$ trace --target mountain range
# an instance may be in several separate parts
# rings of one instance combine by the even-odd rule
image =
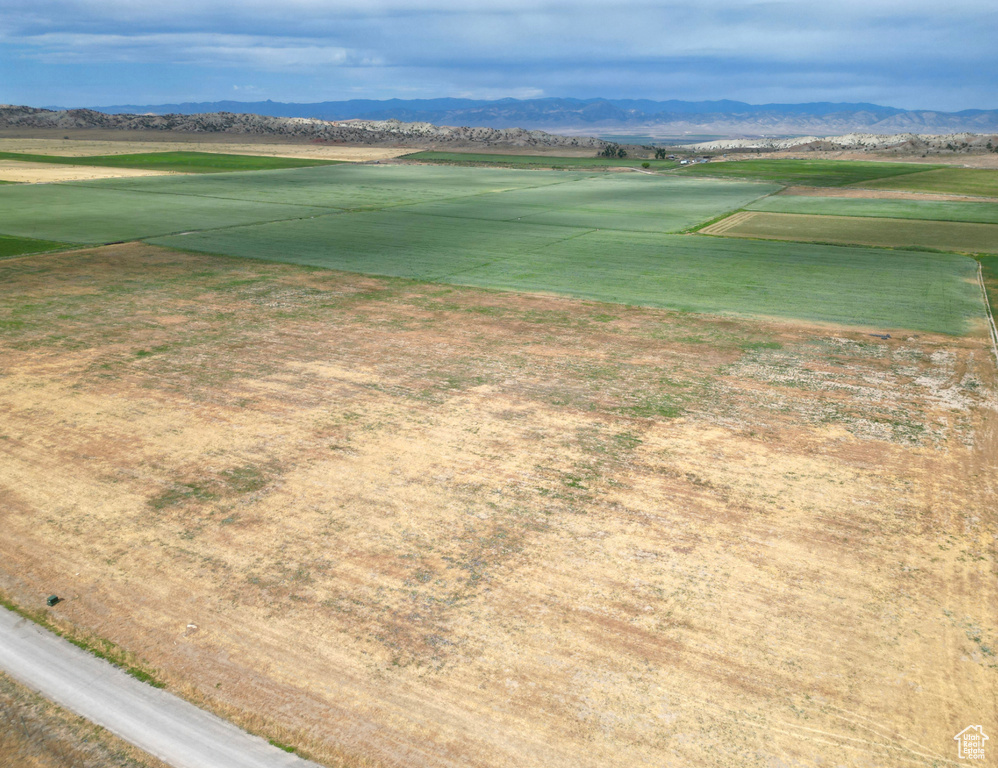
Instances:
[[[891,133],[952,133],[957,132],[990,133],[998,131],[998,110],[967,110],[956,112],[909,110],[867,103],[752,104],[728,100],[691,102],[676,100],[551,98],[483,100],[456,98],[426,99],[355,100],[302,103],[224,101],[150,105],[118,105],[89,108],[109,114],[192,114],[226,112],[281,117],[298,117],[337,121],[352,120],[396,120],[456,126],[536,129],[571,134],[629,134],[655,136],[681,136],[685,134],[709,134],[722,136],[831,135],[852,132]]]

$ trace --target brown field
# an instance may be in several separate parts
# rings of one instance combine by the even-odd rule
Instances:
[[[178,151],[188,151],[361,162],[388,159],[412,152],[412,148],[329,145],[306,143],[284,143],[269,137],[259,137],[259,142],[245,136],[226,136],[230,141],[220,141],[215,137],[181,135],[171,136],[169,140],[150,140],[127,136],[114,139],[103,136],[99,138],[64,138],[60,135],[40,138],[11,138],[0,135],[0,151],[55,155],[69,157]],[[112,172],[118,169],[105,169]]]
[[[990,199],[977,196],[906,191],[898,190],[824,187],[790,186],[776,193],[778,195],[827,197],[861,199],[898,199],[932,201],[986,201]]]
[[[34,183],[59,182],[64,181],[160,175],[168,174],[170,172],[149,170],[60,165],[45,163],[25,162],[0,159],[0,180],[13,182]]]
[[[48,702],[0,672],[0,768],[166,768],[165,764],[138,750],[103,729]]]
[[[919,247],[968,253],[998,253],[998,225],[992,224],[883,218],[742,211],[700,230],[701,234],[763,239],[905,248]]]
[[[32,609],[54,592],[68,599],[50,612],[55,620],[105,637],[142,656],[172,690],[332,765],[439,766],[957,766],[954,735],[968,725],[995,723],[998,712],[998,417],[995,366],[984,337],[902,336],[884,340],[853,331],[472,290],[124,245],[0,263],[0,589]]]

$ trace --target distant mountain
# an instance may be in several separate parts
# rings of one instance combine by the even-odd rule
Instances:
[[[866,103],[749,104],[730,100],[692,102],[675,100],[546,98],[486,100],[443,98],[404,100],[357,100],[313,103],[249,102],[228,101],[151,105],[118,105],[92,108],[106,114],[197,114],[222,112],[280,117],[299,117],[334,121],[392,119],[454,126],[539,129],[573,134],[612,133],[672,136],[689,133],[734,136],[789,135],[835,135],[851,132],[896,133],[900,132],[941,133],[965,132],[988,133],[998,130],[998,110],[968,110],[952,113],[924,110],[907,110]]]

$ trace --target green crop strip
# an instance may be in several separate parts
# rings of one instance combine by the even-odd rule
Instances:
[[[717,178],[733,178],[750,179],[788,184],[827,187],[837,187],[885,178],[917,173],[942,166],[860,161],[784,160],[760,160],[698,163],[684,167],[676,174]]]

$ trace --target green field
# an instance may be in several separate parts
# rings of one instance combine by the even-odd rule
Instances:
[[[544,224],[662,232],[677,231],[742,206],[777,187],[749,182],[706,181],[639,174],[616,175],[397,166],[344,165],[324,168],[203,176],[148,177],[41,185],[14,185],[0,190],[1,229],[8,234],[87,243],[115,242],[180,232],[321,215],[340,211],[376,210],[402,207],[428,216],[470,219],[522,219]]]
[[[879,247],[922,248],[973,254],[998,252],[998,225],[992,224],[855,217],[806,215],[748,211],[701,230],[704,234],[736,237],[874,246]]]
[[[823,197],[811,196],[773,195],[756,201],[745,207],[751,210],[800,214],[909,219],[998,224],[998,203],[978,202],[964,202]]]
[[[73,182],[71,186],[85,186],[93,188],[227,199],[348,210],[376,209],[448,199],[455,199],[528,187],[542,187],[585,179],[592,174],[561,173],[488,169],[461,169],[446,167],[341,164],[329,167],[266,172],[158,177],[139,177],[81,182]]]
[[[0,190],[0,232],[25,238],[92,244],[141,239],[176,248],[326,267],[341,270],[514,290],[547,291],[585,298],[705,312],[769,315],[868,326],[961,332],[980,310],[980,300],[964,277],[977,266],[966,258],[810,245],[768,243],[669,235],[744,206],[778,188],[773,184],[672,175],[616,174],[416,166],[342,165],[318,168],[193,176],[150,177],[39,185],[9,185]],[[895,222],[909,226],[927,222]]]
[[[4,234],[74,243],[97,244],[122,241],[191,230],[198,230],[329,213],[328,209],[210,197],[187,196],[115,190],[76,184],[23,184],[0,187],[0,231]]]
[[[989,197],[998,197],[998,170],[957,168],[948,167],[931,170],[898,178],[876,180],[862,185],[869,188],[929,192]]]
[[[4,259],[18,256],[64,249],[70,247],[65,243],[0,235],[0,259]]]
[[[512,190],[497,194],[484,194],[459,200],[447,200],[406,207],[406,212],[437,216],[482,220],[507,221],[593,229],[611,229],[668,233],[680,231],[715,217],[723,212],[734,210],[779,188],[774,185],[745,182],[720,182],[633,174],[598,175],[558,185]]]
[[[617,167],[642,167],[642,163],[648,163],[651,169],[670,169],[676,167],[676,161],[632,158],[578,157],[517,155],[476,153],[425,151],[402,156],[400,159],[439,164],[469,166],[493,166],[513,168],[578,169],[595,169]]]
[[[982,271],[982,275],[993,313],[998,314],[998,255],[980,255],[977,260],[981,263]]]
[[[980,298],[971,282],[977,263],[966,257],[795,244],[769,243],[617,231],[598,231],[511,222],[437,218],[398,211],[335,215],[296,222],[282,222],[155,239],[150,242],[174,248],[295,263],[350,271],[520,291],[551,292],[590,299],[703,312],[777,316],[864,326],[961,333],[967,330],[969,319],[981,315]]]
[[[0,152],[0,159],[41,163],[167,171],[182,173],[215,173],[235,171],[259,171],[311,167],[338,164],[339,161],[208,153],[183,151],[169,152],[70,157],[9,152]]]
[[[715,178],[742,178],[796,185],[827,187],[835,187],[922,172],[939,166],[916,164],[858,161],[798,160],[792,159],[764,160],[760,159],[695,164],[683,168],[676,173]]]

